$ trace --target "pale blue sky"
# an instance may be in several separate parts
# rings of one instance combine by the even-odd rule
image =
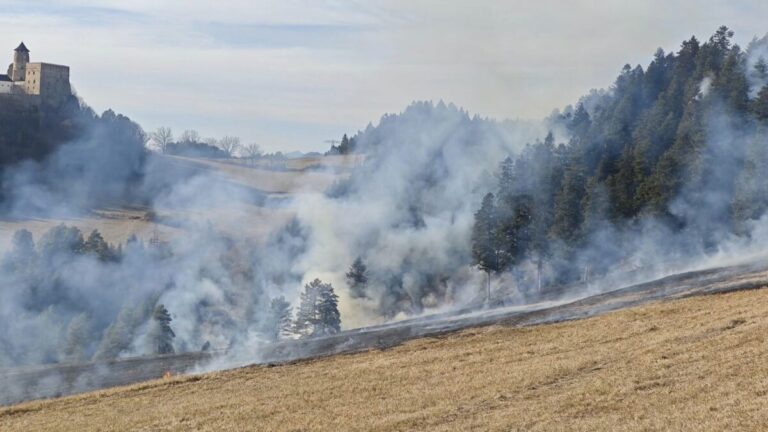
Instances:
[[[99,112],[110,107],[131,117],[150,130],[162,125],[171,126],[177,134],[187,128],[195,128],[204,136],[238,135],[245,142],[256,142],[268,150],[322,150],[328,146],[323,141],[376,122],[383,113],[400,111],[413,100],[443,100],[453,102],[477,114],[498,118],[539,118],[575,100],[591,88],[609,86],[624,63],[646,64],[657,47],[676,49],[682,40],[693,35],[705,40],[721,23],[735,29],[737,41],[744,45],[754,36],[768,33],[768,3],[764,1],[596,1],[578,0],[496,1],[404,0],[374,1],[268,0],[199,1],[195,0],[0,1],[0,56],[4,46],[8,63],[13,49],[23,39],[32,52],[32,59],[71,65],[74,88]]]

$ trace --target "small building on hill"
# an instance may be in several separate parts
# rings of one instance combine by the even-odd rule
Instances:
[[[67,100],[72,94],[69,78],[69,67],[47,63],[30,63],[30,52],[23,42],[14,50],[13,63],[9,65],[6,75],[0,75],[0,95],[13,95],[33,105],[58,106]]]
[[[0,75],[0,94],[8,94],[12,93],[14,87],[14,83],[13,82],[8,75]]]

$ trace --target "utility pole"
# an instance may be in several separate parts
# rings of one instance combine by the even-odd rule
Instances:
[[[541,276],[543,264],[543,261],[541,257],[538,257],[537,264],[537,290],[539,295],[541,295],[541,284],[542,280]]]
[[[148,242],[151,246],[158,247],[160,246],[161,242],[157,228],[158,227],[154,227],[152,236]]]
[[[487,303],[488,307],[490,307],[491,301],[491,294],[490,277],[490,273],[488,270],[487,275]]]

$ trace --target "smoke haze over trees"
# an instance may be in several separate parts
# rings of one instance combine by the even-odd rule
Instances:
[[[156,217],[155,221],[183,232],[175,239],[148,241],[133,236],[109,243],[102,234],[63,225],[41,234],[18,230],[3,260],[0,283],[0,367],[200,350],[204,347],[238,353],[253,362],[260,345],[289,337],[330,335],[347,328],[468,304],[485,298],[488,288],[508,290],[511,302],[533,300],[541,289],[603,274],[667,262],[689,261],[745,250],[766,238],[764,214],[768,204],[766,133],[768,118],[768,38],[757,40],[744,49],[733,45],[727,28],[703,43],[691,37],[674,53],[657,52],[647,68],[626,66],[609,90],[596,90],[541,122],[498,121],[473,115],[449,103],[416,102],[334,145],[330,153],[364,155],[359,165],[323,193],[300,192],[276,202],[263,199],[263,193],[222,181],[219,176],[178,166],[171,155],[227,159],[240,143],[230,137],[223,142],[229,153],[190,129],[175,138],[171,130],[158,130],[149,137],[163,154],[146,150],[146,134],[126,117],[108,111],[98,117],[79,104],[70,108],[86,121],[55,122],[35,134],[56,136],[55,145],[41,137],[29,153],[7,156],[2,181],[4,214],[19,218],[79,215],[98,205],[138,204],[153,209],[220,210],[249,215],[233,224],[211,211],[204,222]],[[219,229],[224,224],[235,230],[261,222],[247,212],[255,206],[291,214],[286,223],[259,241]],[[14,131],[34,135],[22,120]],[[245,146],[246,156],[256,158],[258,147]],[[2,141],[0,149],[17,149],[15,142]]]
[[[172,319],[167,309],[161,303],[155,307],[147,336],[148,351],[153,354],[173,354],[175,351],[173,347],[173,341],[175,334],[170,325]]]
[[[338,309],[338,299],[331,284],[324,283],[318,279],[316,279],[305,285],[304,290],[301,294],[299,308],[298,307],[294,330],[297,334],[307,336],[320,336],[333,334],[340,332],[341,321]]]
[[[475,231],[484,233],[472,239],[479,265],[485,270],[497,253],[502,257],[499,267],[489,266],[493,272],[507,271],[524,259],[548,261],[551,281],[563,283],[578,278],[587,265],[598,273],[605,273],[634,257],[635,239],[646,235],[668,236],[655,250],[669,258],[712,253],[735,234],[750,237],[749,228],[766,210],[766,175],[757,167],[765,165],[766,123],[760,111],[766,97],[765,60],[768,39],[754,40],[745,51],[730,42],[733,32],[722,26],[707,42],[700,43],[695,37],[683,42],[677,54],[658,51],[647,68],[625,66],[609,92],[596,92],[582,99],[575,109],[570,108],[549,118],[552,129],[567,131],[568,142],[556,144],[552,134],[525,147],[517,156],[500,162],[496,199],[489,195],[475,218]],[[495,223],[487,215],[497,206]],[[635,265],[652,264],[649,260]]]
[[[100,203],[140,199],[133,190],[142,175],[146,156],[145,143],[146,137],[142,129],[128,118],[108,110],[100,116],[72,95],[62,106],[50,108],[27,108],[10,99],[3,98],[0,104],[0,169],[2,173],[2,200],[5,212],[49,213],[51,208],[72,202],[74,206],[88,207]],[[99,160],[98,164],[89,162]]]

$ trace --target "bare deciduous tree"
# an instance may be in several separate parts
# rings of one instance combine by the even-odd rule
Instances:
[[[218,145],[221,149],[227,153],[231,158],[240,146],[240,140],[238,137],[230,136],[225,136],[219,140]]]
[[[259,145],[255,143],[252,143],[247,145],[243,146],[243,151],[247,159],[253,164],[255,160],[260,158],[263,154],[261,149]]]
[[[161,127],[151,134],[151,138],[155,145],[159,148],[161,152],[165,153],[168,145],[173,142],[173,135],[171,129],[167,127]]]
[[[180,140],[181,142],[194,143],[200,142],[201,138],[199,133],[195,130],[185,130],[182,134]]]

